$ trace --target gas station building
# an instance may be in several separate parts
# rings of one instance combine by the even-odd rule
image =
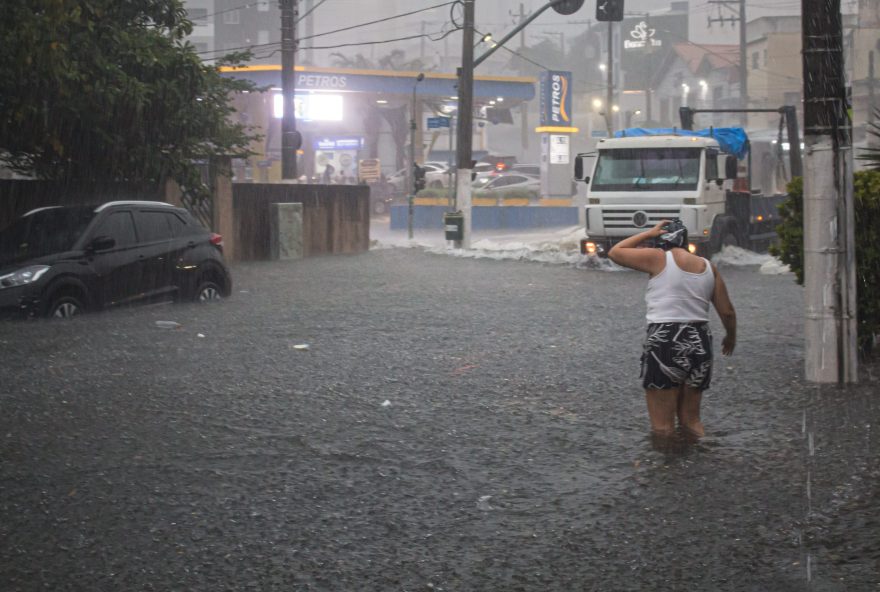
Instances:
[[[454,131],[457,106],[457,80],[454,74],[425,72],[423,81],[417,81],[418,72],[404,72],[296,66],[295,75],[297,128],[304,138],[296,167],[301,180],[319,180],[329,164],[333,166],[333,182],[357,182],[359,159],[380,159],[382,173],[390,175],[407,165],[409,151],[410,120],[413,109],[417,115],[416,161],[454,162]],[[221,75],[252,80],[262,91],[239,94],[234,100],[239,122],[250,126],[263,137],[251,147],[256,156],[234,163],[235,181],[274,182],[281,180],[281,122],[284,106],[281,90],[281,67],[276,64],[221,68]],[[530,133],[527,103],[536,97],[536,79],[527,77],[475,76],[473,158],[477,160],[488,152],[488,139],[494,125],[515,125]],[[520,150],[513,149],[507,155],[516,155]]]

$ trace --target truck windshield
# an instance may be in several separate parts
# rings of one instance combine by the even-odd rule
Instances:
[[[599,156],[591,186],[591,190],[620,191],[649,191],[694,190],[698,187],[701,148],[636,148],[634,149],[621,149],[601,150]]]

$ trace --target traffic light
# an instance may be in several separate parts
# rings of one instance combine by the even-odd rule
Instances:
[[[596,11],[596,17],[598,21],[622,21],[624,13],[624,0],[597,0]]]
[[[425,169],[419,166],[418,164],[414,164],[414,176],[413,174],[414,182],[414,192],[416,193],[426,187],[425,173]]]
[[[553,8],[557,13],[565,15],[571,15],[578,11],[583,5],[585,0],[557,0],[556,4],[553,5]]]

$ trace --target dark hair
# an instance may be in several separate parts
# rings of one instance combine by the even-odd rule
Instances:
[[[665,230],[664,234],[660,235],[657,240],[657,246],[664,250],[668,250],[677,247],[686,249],[688,244],[688,232],[686,227],[679,218],[674,218],[667,223],[663,228]]]

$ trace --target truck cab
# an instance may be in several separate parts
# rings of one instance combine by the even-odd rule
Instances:
[[[595,155],[578,155],[575,167],[575,178],[587,183],[586,228],[587,238],[581,244],[582,253],[604,255],[616,242],[650,228],[663,219],[679,218],[687,227],[692,242],[691,250],[707,252],[714,225],[725,216],[729,189],[737,172],[737,157],[725,153],[715,138],[668,134],[637,137],[620,137],[600,140]]]

